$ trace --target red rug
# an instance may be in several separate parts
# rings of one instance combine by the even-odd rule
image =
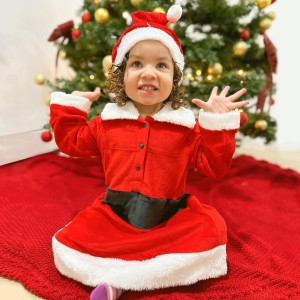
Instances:
[[[187,192],[196,194],[202,202],[214,206],[224,218],[228,226],[228,275],[218,279],[203,281],[191,286],[172,288],[147,292],[128,292],[121,297],[122,300],[147,299],[300,299],[300,223],[300,174],[247,156],[238,156],[233,162],[230,171],[223,180],[215,181],[191,173],[188,178]],[[42,298],[60,300],[88,299],[91,288],[82,285],[59,274],[54,265],[51,246],[51,238],[56,231],[72,220],[76,213],[92,203],[97,196],[104,191],[104,175],[96,159],[78,159],[64,157],[51,153],[1,167],[0,174],[0,274],[23,283],[26,288]]]

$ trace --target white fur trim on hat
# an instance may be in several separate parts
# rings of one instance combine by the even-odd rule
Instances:
[[[172,5],[169,9],[167,13],[167,20],[172,23],[173,23],[177,22],[180,18],[182,14],[182,9],[180,5]]]
[[[148,27],[143,27],[135,29],[129,32],[123,37],[121,42],[118,48],[116,58],[114,64],[117,65],[121,64],[127,52],[136,44],[141,41],[148,40],[155,40],[159,41],[168,48],[174,61],[175,61],[182,72],[184,67],[184,58],[178,46],[171,36],[162,30],[150,26]]]

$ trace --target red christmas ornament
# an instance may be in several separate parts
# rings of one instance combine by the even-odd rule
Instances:
[[[72,32],[72,39],[74,40],[78,40],[81,34],[80,30],[76,29],[75,28]]]
[[[242,29],[239,34],[239,38],[244,39],[244,40],[249,38],[249,34],[250,35],[248,30],[244,29]]]
[[[275,99],[273,98],[270,99],[270,103],[271,105],[275,104]]]
[[[44,131],[43,133],[42,131],[41,138],[44,142],[48,142],[52,140],[52,135],[50,131]]]
[[[92,16],[88,13],[84,13],[81,17],[82,21],[82,24],[84,24],[92,20]]]
[[[248,117],[246,113],[242,112],[240,112],[240,125],[241,127],[245,125],[247,123],[248,119]]]
[[[266,31],[267,30],[262,30],[260,33],[262,34],[260,35],[264,35]]]
[[[276,2],[276,0],[272,0],[272,3]]]

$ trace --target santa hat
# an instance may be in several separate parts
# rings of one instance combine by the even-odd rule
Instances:
[[[165,25],[169,22],[174,23],[179,20],[182,14],[182,8],[178,5],[173,5],[168,10],[167,14],[163,13],[149,12],[138,11],[131,14],[133,24],[125,30],[112,50],[112,62],[117,66],[121,64],[127,52],[137,43],[144,40],[155,40],[159,41],[168,48],[174,61],[182,72],[184,67],[184,58],[179,39],[173,31]]]

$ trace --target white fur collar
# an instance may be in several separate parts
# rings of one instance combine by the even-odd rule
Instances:
[[[194,115],[192,111],[181,106],[178,110],[174,110],[171,106],[171,102],[167,102],[166,104],[159,112],[152,116],[155,121],[172,123],[190,128],[194,127],[196,122]],[[129,101],[122,107],[117,106],[117,104],[113,103],[108,103],[101,114],[102,120],[125,119],[130,119],[135,120],[139,118],[139,113],[133,102]]]

